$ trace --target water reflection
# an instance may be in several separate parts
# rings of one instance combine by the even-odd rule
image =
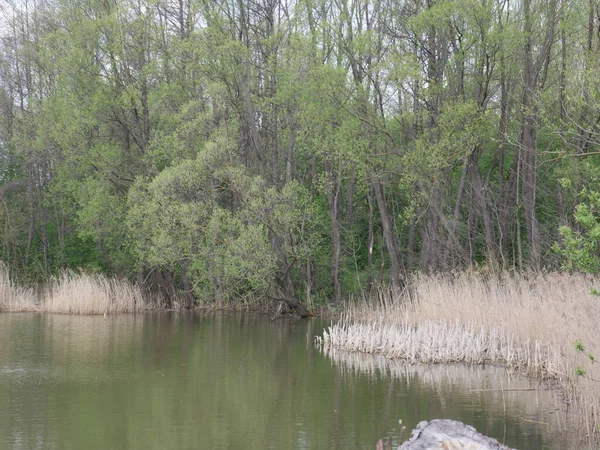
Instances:
[[[347,352],[334,349],[324,349],[323,352],[342,373],[351,378],[359,374],[364,374],[372,378],[388,377],[405,385],[410,393],[427,397],[429,402],[428,415],[420,419],[447,418],[459,420],[476,425],[479,431],[492,435],[500,441],[506,441],[508,434],[522,434],[522,438],[533,429],[545,436],[547,448],[573,448],[577,447],[565,436],[566,424],[566,412],[558,397],[558,392],[547,389],[538,382],[533,381],[517,373],[512,373],[502,368],[491,366],[471,366],[459,364],[435,365],[420,365],[408,364],[399,360],[389,360],[381,356]],[[408,418],[402,417],[404,423],[411,429],[420,418],[409,413]],[[517,424],[524,425],[527,431],[507,430]],[[432,390],[437,395],[431,396]]]
[[[437,366],[424,370],[351,355],[323,354],[312,343],[326,323],[288,320],[270,321],[268,317],[241,315],[157,314],[98,317],[28,314],[0,314],[0,449],[372,449],[377,439],[397,428],[398,417],[411,427],[420,420],[435,417],[450,417],[466,421],[520,449],[554,448],[548,426],[522,420],[547,421],[550,411],[541,392],[502,393],[495,391],[470,391],[498,386],[499,379],[465,368]],[[517,380],[503,380],[502,386],[521,386]]]

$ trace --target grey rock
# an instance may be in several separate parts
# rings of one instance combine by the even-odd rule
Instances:
[[[458,421],[437,419],[429,422],[425,421],[420,422],[416,428],[411,433],[410,439],[398,447],[398,450],[432,450],[436,449],[443,450],[513,450],[492,438],[487,437],[477,432],[475,428]]]

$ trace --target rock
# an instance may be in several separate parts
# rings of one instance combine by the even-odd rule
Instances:
[[[425,421],[420,422],[416,428],[411,433],[410,439],[398,447],[398,450],[432,450],[436,449],[443,450],[513,450],[508,447],[491,438],[485,436],[477,432],[475,428],[458,421],[437,419],[429,422]]]

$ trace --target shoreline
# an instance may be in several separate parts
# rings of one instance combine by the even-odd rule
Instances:
[[[600,355],[600,347],[597,336],[597,325],[600,321],[599,298],[589,293],[596,280],[586,276],[563,273],[487,274],[468,272],[432,275],[414,275],[409,281],[408,288],[400,293],[378,289],[373,295],[335,307],[321,306],[314,309],[314,319],[332,321],[317,340],[322,346],[350,352],[380,355],[391,360],[405,360],[411,363],[444,364],[457,363],[498,365],[508,370],[517,370],[538,381],[561,387],[561,395],[569,410],[569,426],[583,439],[593,443],[600,442],[600,381],[600,368],[591,355]],[[16,286],[5,271],[0,274],[0,312],[25,312],[73,314],[109,314],[159,311],[170,312],[190,311],[202,315],[221,312],[261,313],[273,319],[289,316],[279,313],[275,304],[259,299],[247,299],[234,304],[200,305],[190,310],[161,307],[158,299],[148,298],[139,288],[125,281],[70,273],[51,281],[41,290],[42,300],[35,301],[34,290]]]

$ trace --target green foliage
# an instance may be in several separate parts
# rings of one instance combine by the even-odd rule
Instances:
[[[218,207],[213,213],[208,228],[210,238],[217,243],[214,247],[214,276],[219,277],[224,287],[221,294],[231,299],[258,292],[265,293],[273,283],[277,264],[276,257],[271,249],[265,228],[260,224],[250,224],[244,223],[236,216]]]
[[[266,185],[262,178],[250,175],[244,167],[237,162],[227,145],[227,137],[211,142],[194,160],[186,160],[161,172],[152,180],[139,177],[129,195],[127,224],[139,263],[142,267],[153,268],[182,266],[196,289],[197,295],[207,298],[229,299],[257,293],[266,293],[276,285],[284,264],[291,260],[307,259],[316,245],[315,224],[309,192],[296,182],[289,183],[280,190]],[[234,212],[229,209],[233,203],[238,205]]]
[[[562,239],[560,243],[555,244],[554,249],[565,258],[565,267],[570,270],[578,269],[590,273],[597,273],[600,269],[600,192],[584,190],[578,196],[580,203],[576,206],[574,217],[575,221],[578,226],[578,230],[568,226],[562,226],[559,230]]]
[[[110,270],[101,259],[101,254],[96,244],[96,240],[91,237],[82,237],[76,235],[69,236],[65,243],[64,250],[64,266],[71,268],[78,269],[85,273],[103,273],[110,272]]]
[[[328,298],[341,283],[343,294],[352,295],[372,282],[390,280],[391,260],[401,260],[405,270],[446,270],[477,265],[494,253],[505,267],[521,265],[533,245],[531,219],[524,207],[527,192],[535,194],[533,212],[539,224],[543,266],[554,267],[556,258],[548,251],[553,241],[569,267],[594,272],[600,268],[597,184],[600,166],[594,155],[598,138],[598,37],[587,32],[590,2],[577,1],[552,9],[553,2],[531,1],[531,15],[500,2],[465,0],[416,2],[401,8],[386,2],[299,2],[293,9],[276,4],[181,2],[80,0],[30,3],[16,0],[9,5],[0,35],[0,256],[22,277],[38,280],[68,267],[132,276],[167,271],[181,292],[188,280],[199,297],[224,299],[253,293]],[[524,90],[523,62],[530,47],[533,61],[543,61],[532,91]],[[534,154],[528,156],[522,143],[527,113],[533,114]],[[373,182],[383,183],[383,201],[375,201]],[[573,190],[557,185],[560,178],[570,178]],[[383,237],[383,223],[391,222],[391,236]]]
[[[578,339],[578,340],[575,341],[574,346],[577,351],[585,355],[591,364],[597,363],[595,358],[591,353],[587,352],[582,341]],[[581,366],[577,366],[576,369],[576,375],[584,377],[587,373]]]

